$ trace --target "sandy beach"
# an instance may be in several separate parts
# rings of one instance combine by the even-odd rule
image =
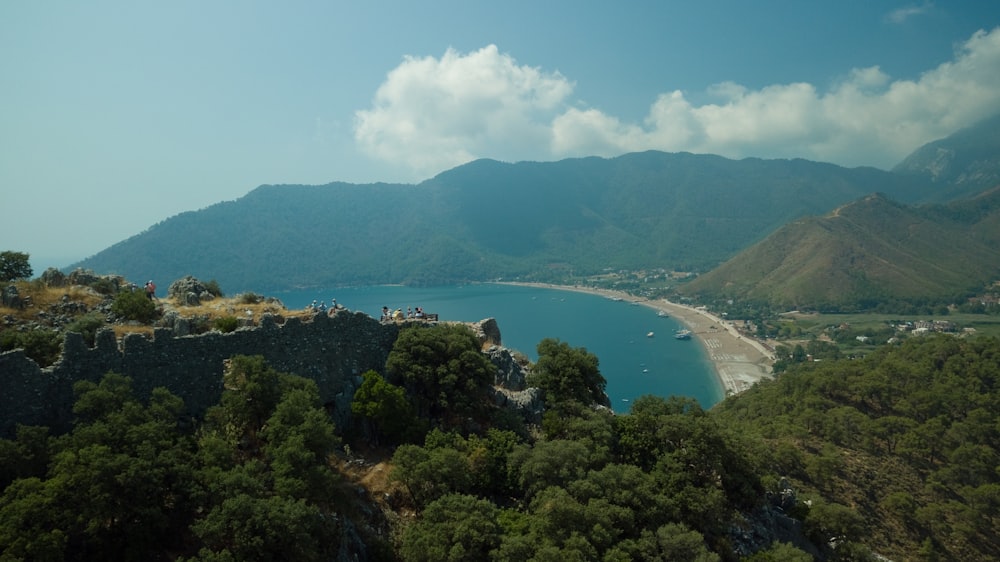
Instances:
[[[652,300],[633,296],[622,292],[578,286],[569,286],[540,283],[518,283],[512,282],[507,284],[581,292],[636,303],[658,311],[663,311],[686,326],[705,349],[713,365],[727,396],[744,391],[760,380],[771,377],[774,354],[758,340],[741,335],[731,323],[703,310],[661,299]]]

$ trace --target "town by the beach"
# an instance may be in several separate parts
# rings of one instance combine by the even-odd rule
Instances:
[[[749,388],[758,381],[772,377],[772,366],[775,358],[773,351],[759,341],[747,335],[742,334],[732,322],[712,314],[705,309],[688,306],[663,299],[648,299],[631,295],[624,292],[581,286],[571,286],[540,283],[511,283],[509,284],[582,292],[635,303],[666,313],[686,326],[704,347],[725,390],[727,395],[737,394]]]

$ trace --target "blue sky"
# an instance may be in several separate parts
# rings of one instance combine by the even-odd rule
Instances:
[[[1000,3],[974,0],[939,2],[758,0],[594,2],[590,1],[282,2],[176,0],[172,2],[2,2],[0,10],[0,249],[30,252],[35,273],[82,259],[176,214],[239,198],[261,184],[323,184],[334,181],[416,183],[474,158],[548,161],[588,155],[611,156],[647,149],[721,154],[728,157],[805,158],[850,166],[890,168],[917,147],[1000,112]]]

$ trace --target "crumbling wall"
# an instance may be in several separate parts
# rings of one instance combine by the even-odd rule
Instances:
[[[125,335],[120,345],[111,329],[98,332],[93,349],[87,346],[80,334],[67,333],[60,361],[44,370],[20,350],[0,353],[0,437],[13,437],[17,424],[49,426],[55,434],[69,431],[72,422],[73,384],[82,380],[97,382],[110,371],[131,377],[135,394],[145,400],[155,387],[164,387],[184,400],[188,415],[200,416],[207,408],[218,403],[222,392],[223,362],[235,355],[262,355],[274,369],[312,379],[338,427],[346,427],[350,419],[350,403],[367,369],[382,373],[401,326],[394,323],[382,323],[361,312],[340,311],[332,317],[319,311],[309,319],[291,318],[279,325],[271,315],[263,315],[259,326],[239,329],[230,333],[211,332],[201,335],[176,337],[170,328],[156,328],[151,339],[139,334]],[[519,410],[530,420],[538,417],[541,407],[536,393],[524,398],[524,371],[512,360],[508,351],[494,347],[488,355],[497,367],[496,384],[521,393],[498,391],[497,404]],[[485,341],[499,346],[501,332],[492,318],[470,325]]]
[[[89,348],[79,334],[67,333],[61,360],[44,370],[19,350],[0,353],[0,437],[12,437],[17,424],[50,426],[56,434],[68,430],[72,421],[73,383],[82,380],[97,381],[108,372],[120,373],[132,378],[136,395],[144,399],[157,387],[164,387],[183,399],[188,413],[198,416],[220,400],[224,361],[235,355],[261,355],[277,370],[310,378],[317,383],[321,398],[328,407],[338,425],[347,423],[350,413],[350,401],[361,380],[360,374],[370,369],[381,373],[400,327],[395,324],[382,324],[365,314],[343,311],[332,317],[320,312],[310,319],[289,318],[282,326],[265,314],[258,327],[240,329],[227,334],[216,332],[195,336],[174,337],[172,329],[160,328],[155,330],[151,340],[138,333],[125,336],[119,346],[111,330],[98,333],[94,348]]]

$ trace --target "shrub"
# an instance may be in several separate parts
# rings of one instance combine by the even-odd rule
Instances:
[[[113,295],[118,291],[118,287],[109,279],[105,278],[101,278],[90,284],[91,288],[103,295]]]
[[[117,317],[129,320],[133,320],[144,323],[149,323],[155,319],[157,311],[155,303],[147,297],[144,291],[135,290],[137,291],[124,291],[117,294],[112,304],[111,310]]]
[[[238,326],[239,320],[234,316],[224,316],[215,319],[212,324],[214,328],[224,333],[229,333],[235,331]]]
[[[50,366],[58,359],[61,351],[62,338],[57,331],[47,328],[40,328],[32,330],[22,331],[12,329],[0,332],[0,350],[6,351],[19,348],[24,349],[25,355],[32,359],[42,367]]]
[[[257,304],[263,301],[264,297],[255,293],[251,292],[247,292],[238,295],[236,299],[239,304]]]
[[[97,332],[106,324],[105,320],[100,313],[95,312],[91,312],[77,318],[66,326],[66,332],[76,332],[82,334],[89,346],[93,347],[95,342]]]
[[[224,295],[218,283],[215,279],[213,279],[203,284],[207,291],[216,297],[219,298],[223,297]]]

